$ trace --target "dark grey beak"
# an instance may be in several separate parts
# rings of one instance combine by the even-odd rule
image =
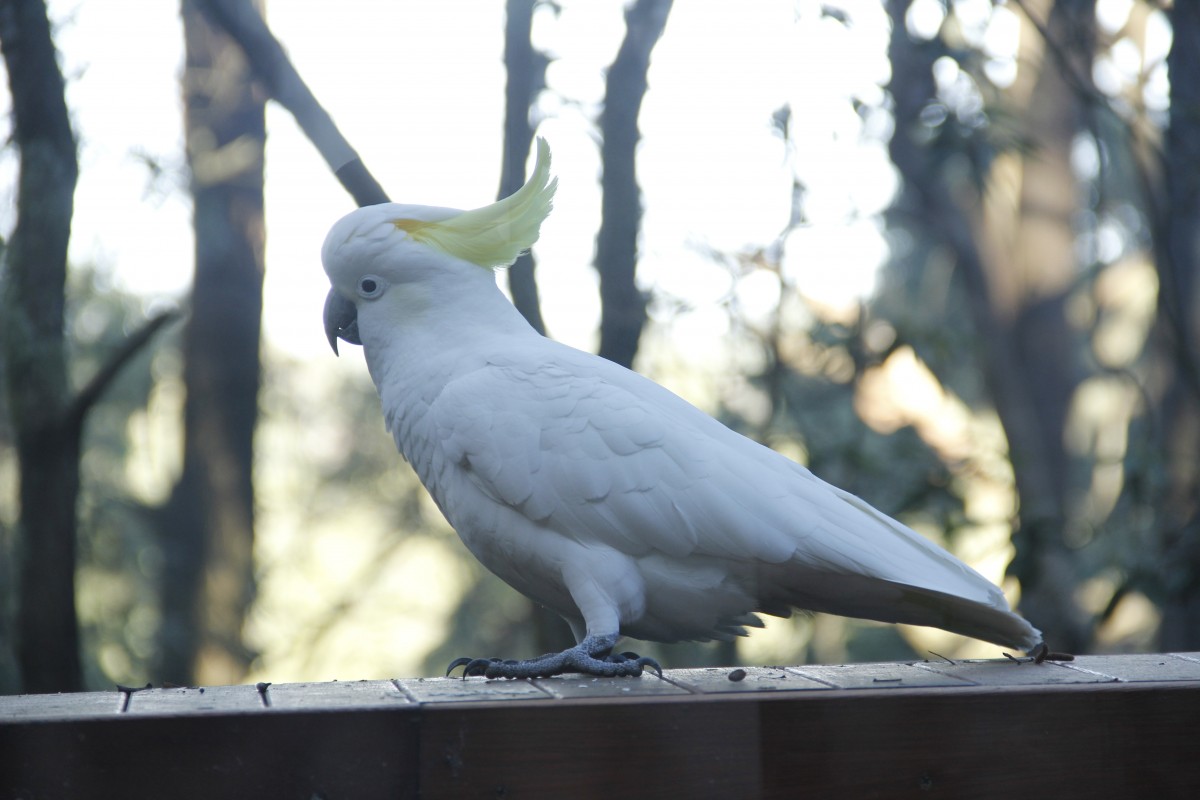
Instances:
[[[354,304],[338,293],[332,288],[326,298],[323,314],[324,326],[327,338],[335,354],[338,354],[338,342],[339,338],[352,344],[361,345],[358,329],[356,308]]]

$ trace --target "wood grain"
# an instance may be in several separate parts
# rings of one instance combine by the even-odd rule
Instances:
[[[427,679],[172,689],[0,698],[0,798],[210,798],[216,797],[381,798],[736,798],[849,797],[853,798],[1200,797],[1200,653],[1081,657],[1067,664],[1016,663],[1008,660],[748,668],[732,669],[668,670],[663,677],[617,680],[568,677],[531,681]]]

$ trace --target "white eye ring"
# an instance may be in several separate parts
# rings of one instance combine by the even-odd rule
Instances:
[[[362,298],[368,300],[374,299],[378,297],[384,292],[386,285],[384,281],[377,276],[368,274],[361,277],[358,281],[356,287],[357,294]]]

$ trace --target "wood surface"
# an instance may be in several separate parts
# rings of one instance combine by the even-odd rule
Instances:
[[[1081,657],[1070,663],[1020,663],[1006,660],[673,670],[632,680],[570,676],[530,681],[423,679],[165,689],[0,697],[0,799],[19,798],[464,798],[725,798],[760,797],[943,798],[1200,797],[1200,653]]]

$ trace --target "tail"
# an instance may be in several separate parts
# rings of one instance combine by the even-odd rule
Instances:
[[[1042,643],[1042,634],[1023,618],[1011,611],[997,589],[993,602],[983,602],[913,585],[855,574],[835,574],[792,561],[767,567],[760,579],[759,612],[786,616],[792,607],[813,611],[880,621],[934,627],[1007,647],[1029,652]]]
[[[826,535],[821,540],[825,549],[817,554],[800,549],[792,560],[769,568],[774,573],[764,585],[767,602],[781,602],[809,610],[881,621],[934,627],[1000,645],[1029,651],[1042,643],[1042,633],[1012,611],[999,588],[944,549],[854,495],[827,484],[823,484],[840,502],[822,504],[819,524]]]

